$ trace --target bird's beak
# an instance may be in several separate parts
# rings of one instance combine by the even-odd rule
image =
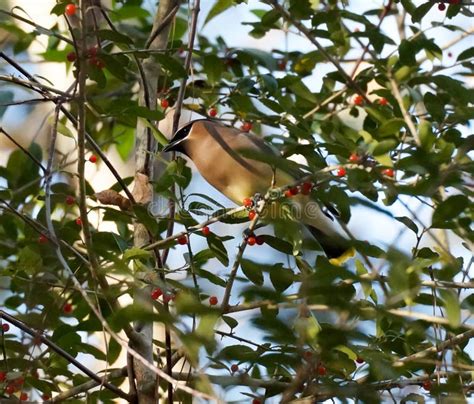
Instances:
[[[181,144],[183,140],[184,139],[178,139],[180,140],[172,141],[169,144],[164,147],[163,152],[180,151],[182,145]]]

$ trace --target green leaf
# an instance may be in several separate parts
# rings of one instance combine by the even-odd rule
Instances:
[[[402,217],[395,217],[396,220],[402,223],[416,234],[418,233],[418,229],[417,225],[409,218],[404,216]]]
[[[420,22],[422,19],[430,10],[436,2],[430,1],[427,2],[417,7],[412,14],[412,21],[415,22]]]
[[[443,300],[447,318],[449,322],[452,327],[458,327],[461,322],[461,316],[459,300],[457,295],[454,291],[446,289],[439,289],[440,296]]]
[[[217,0],[207,15],[203,25],[204,26],[210,21],[217,16],[225,11],[229,8],[233,6],[233,0]]]
[[[65,136],[73,139],[75,138],[73,132],[65,125],[62,122],[58,121],[57,124],[57,132]]]
[[[453,219],[459,215],[469,206],[469,202],[468,198],[464,195],[454,195],[441,202],[436,208],[435,212],[433,214],[432,222],[434,227],[441,225],[446,221]]]
[[[197,269],[196,270],[197,275],[201,277],[206,279],[212,283],[219,286],[224,287],[226,286],[226,282],[222,279],[214,274],[208,271],[201,268]]]
[[[131,248],[126,250],[123,255],[123,259],[126,261],[134,259],[144,259],[151,258],[152,255],[151,252],[137,247],[133,247]]]
[[[241,264],[242,270],[244,274],[250,281],[259,286],[263,285],[264,278],[263,277],[262,269],[258,264],[248,260],[242,259]]]
[[[379,127],[378,132],[380,136],[394,135],[398,134],[401,128],[405,126],[405,122],[403,119],[399,118],[395,118],[385,122]]]
[[[187,76],[186,72],[181,62],[170,56],[165,54],[154,54],[154,56],[158,61],[163,69],[167,70],[173,77],[177,77],[179,78]]]
[[[231,345],[233,346],[228,346],[221,350],[218,356],[219,358],[226,359],[232,361],[248,361],[252,360],[258,356],[258,354],[246,345]]]
[[[218,84],[220,80],[225,69],[225,65],[223,64],[222,59],[217,56],[213,54],[208,54],[203,57],[203,69],[207,76],[209,83],[212,85]]]
[[[293,248],[291,244],[279,238],[269,235],[263,235],[265,243],[276,250],[281,252],[285,254],[292,255],[293,251]]]
[[[421,145],[425,151],[430,151],[436,139],[432,129],[432,123],[426,120],[421,120],[418,129]]]
[[[472,58],[474,57],[474,47],[470,47],[459,54],[457,58],[457,61],[460,61]]]
[[[445,114],[444,104],[440,97],[428,91],[424,96],[423,100],[426,108],[431,116],[438,122],[442,122],[444,118]]]
[[[210,233],[206,238],[208,245],[210,249],[214,254],[217,259],[225,266],[229,266],[229,260],[228,256],[227,251],[222,241],[213,233]]]
[[[28,246],[27,246],[19,251],[18,256],[18,262],[17,267],[19,271],[23,271],[29,274],[33,274],[41,270],[43,264],[41,255],[39,254]]]
[[[1,91],[0,94],[0,118],[2,118],[8,107],[8,106],[4,105],[10,103],[14,100],[14,94],[10,91]]]
[[[128,45],[132,45],[133,43],[132,39],[128,36],[117,31],[111,30],[102,29],[97,31],[96,32],[101,39],[104,40],[109,40],[115,43],[123,43]]]
[[[361,280],[361,284],[364,295],[366,299],[370,296],[373,290],[372,286],[370,281],[367,281]],[[361,276],[367,274],[368,274],[368,270],[367,270],[362,262],[358,259],[355,260],[356,271],[357,275]]]
[[[275,264],[270,270],[270,278],[271,282],[274,287],[278,292],[282,292],[286,290],[290,286],[293,284],[295,277],[293,272],[291,269],[283,267],[283,264]]]
[[[375,147],[373,151],[373,155],[376,156],[382,155],[394,149],[395,149],[398,144],[398,141],[394,139],[390,139],[388,140],[384,140],[378,143]]]
[[[233,329],[238,326],[238,321],[233,318],[229,316],[222,316],[222,320],[232,329]]]
[[[416,65],[416,56],[417,50],[414,43],[411,41],[403,39],[400,44],[399,49],[400,62],[404,65],[408,66],[412,66]]]
[[[135,116],[149,119],[158,121],[163,119],[164,118],[164,114],[162,111],[158,110],[151,110],[146,107],[142,106],[136,106],[126,110],[126,113],[135,115]]]

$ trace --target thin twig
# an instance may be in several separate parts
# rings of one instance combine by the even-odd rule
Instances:
[[[328,53],[328,51],[316,40],[314,36],[307,27],[298,20],[291,15],[285,8],[278,3],[278,0],[266,0],[274,9],[278,11],[283,18],[295,26],[318,50],[338,71],[344,79],[347,85],[350,87],[363,97],[366,102],[370,104],[371,103],[362,89],[347,73],[336,59]]]
[[[0,13],[7,15],[24,23],[32,26],[36,28],[38,32],[45,35],[49,34],[71,45],[73,44],[73,40],[72,42],[69,38],[63,36],[52,30],[44,27],[38,24],[37,24],[31,20],[18,15],[18,14],[1,9],[0,8]]]
[[[104,379],[100,377],[76,359],[63,349],[53,342],[42,333],[34,330],[18,319],[2,310],[0,310],[0,318],[5,320],[14,325],[32,337],[38,339],[52,350],[72,364],[93,380],[102,385],[120,397],[125,399],[128,401],[129,396],[124,392]]]
[[[51,95],[50,92],[55,92],[54,88],[47,87],[40,83],[26,70],[3,52],[0,50],[0,57],[22,74],[30,80],[30,88],[56,104],[61,104],[63,100],[59,100]],[[121,177],[118,172],[110,161],[100,147],[86,131],[85,136],[87,141],[91,147],[106,165],[122,188],[132,204],[136,203],[134,198],[124,181]],[[77,127],[77,120],[62,104],[61,106],[61,111],[74,126]],[[41,88],[31,87],[31,83],[33,83]],[[24,82],[25,86],[29,82]],[[65,93],[69,98],[69,94]],[[2,77],[0,76],[0,81]]]
[[[171,10],[166,17],[162,20],[160,25],[156,26],[154,26],[152,32],[147,40],[145,44],[145,50],[149,49],[152,43],[156,38],[171,22],[181,6],[178,2]]]
[[[417,146],[421,146],[421,141],[418,134],[417,130],[409,114],[404,105],[404,102],[398,87],[398,85],[391,75],[389,77],[389,83],[393,94],[398,104],[404,120]]]
[[[46,169],[40,161],[27,149],[20,144],[8,133],[1,127],[0,128],[0,133],[4,134],[10,141],[14,144],[24,153],[40,168],[44,171],[45,173]]]

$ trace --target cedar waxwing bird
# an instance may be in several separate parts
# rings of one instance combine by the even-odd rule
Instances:
[[[273,183],[275,187],[287,186],[295,182],[295,178],[302,177],[303,173],[292,175],[280,169],[274,169],[269,163],[244,157],[241,153],[248,151],[273,156],[280,156],[277,152],[262,139],[253,134],[240,131],[238,129],[225,126],[217,122],[204,119],[199,119],[187,123],[176,132],[164,150],[181,152],[191,159],[199,172],[207,182],[238,205],[241,205],[244,198],[251,197],[258,193],[264,195]],[[321,246],[328,257],[332,258],[344,256],[344,260],[353,256],[346,252],[350,249],[349,241],[340,234],[331,220],[308,195],[299,194],[291,198],[291,202],[297,205],[301,214],[300,220],[306,225]],[[311,209],[305,209],[309,203],[312,203]]]

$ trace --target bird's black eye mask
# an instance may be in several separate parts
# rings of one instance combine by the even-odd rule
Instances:
[[[202,120],[206,120],[204,119],[199,119],[190,122],[181,128],[177,131],[175,133],[170,142],[163,150],[164,152],[175,151],[183,152],[182,146],[181,143],[189,134],[192,128],[193,124],[197,121]]]

